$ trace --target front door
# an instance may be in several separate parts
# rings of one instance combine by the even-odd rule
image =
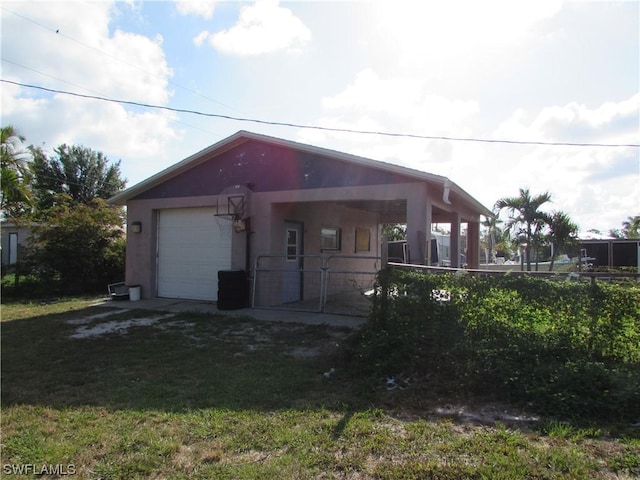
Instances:
[[[299,302],[302,298],[302,269],[303,265],[302,250],[302,224],[291,222],[285,222],[285,269],[283,281],[283,303]]]

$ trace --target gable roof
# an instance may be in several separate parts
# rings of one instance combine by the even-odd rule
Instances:
[[[210,159],[242,144],[251,141],[265,143],[315,155],[327,157],[355,165],[376,169],[405,176],[420,181],[425,181],[449,187],[450,191],[461,197],[481,214],[489,217],[493,213],[453,182],[446,177],[392,164],[332,150],[269,136],[246,131],[239,131],[234,134],[190,156],[158,173],[115,195],[107,201],[112,204],[124,204],[129,200],[158,185],[169,180],[194,167]]]

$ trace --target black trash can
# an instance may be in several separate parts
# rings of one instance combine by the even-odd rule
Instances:
[[[218,272],[218,297],[217,306],[219,310],[234,310],[249,307],[249,286],[247,273],[243,270],[222,270]]]

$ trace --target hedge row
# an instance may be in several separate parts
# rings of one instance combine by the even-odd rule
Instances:
[[[466,395],[488,395],[497,399],[530,405],[544,413],[562,417],[579,417],[626,420],[640,420],[640,286],[634,283],[620,284],[561,282],[518,276],[480,278],[463,275],[437,275],[387,269],[378,275],[379,286],[370,321],[359,337],[355,351],[355,358],[359,367],[377,375],[403,374],[427,380],[430,389],[439,388]]]

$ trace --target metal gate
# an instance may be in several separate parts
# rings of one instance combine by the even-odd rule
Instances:
[[[369,313],[376,275],[381,265],[381,257],[354,255],[302,255],[297,258],[299,268],[291,269],[291,257],[284,255],[261,255],[256,258],[253,271],[252,308],[280,309],[310,312],[321,312],[350,315],[365,316]],[[290,292],[291,285],[300,285],[300,295],[298,301],[285,301],[291,297]]]

